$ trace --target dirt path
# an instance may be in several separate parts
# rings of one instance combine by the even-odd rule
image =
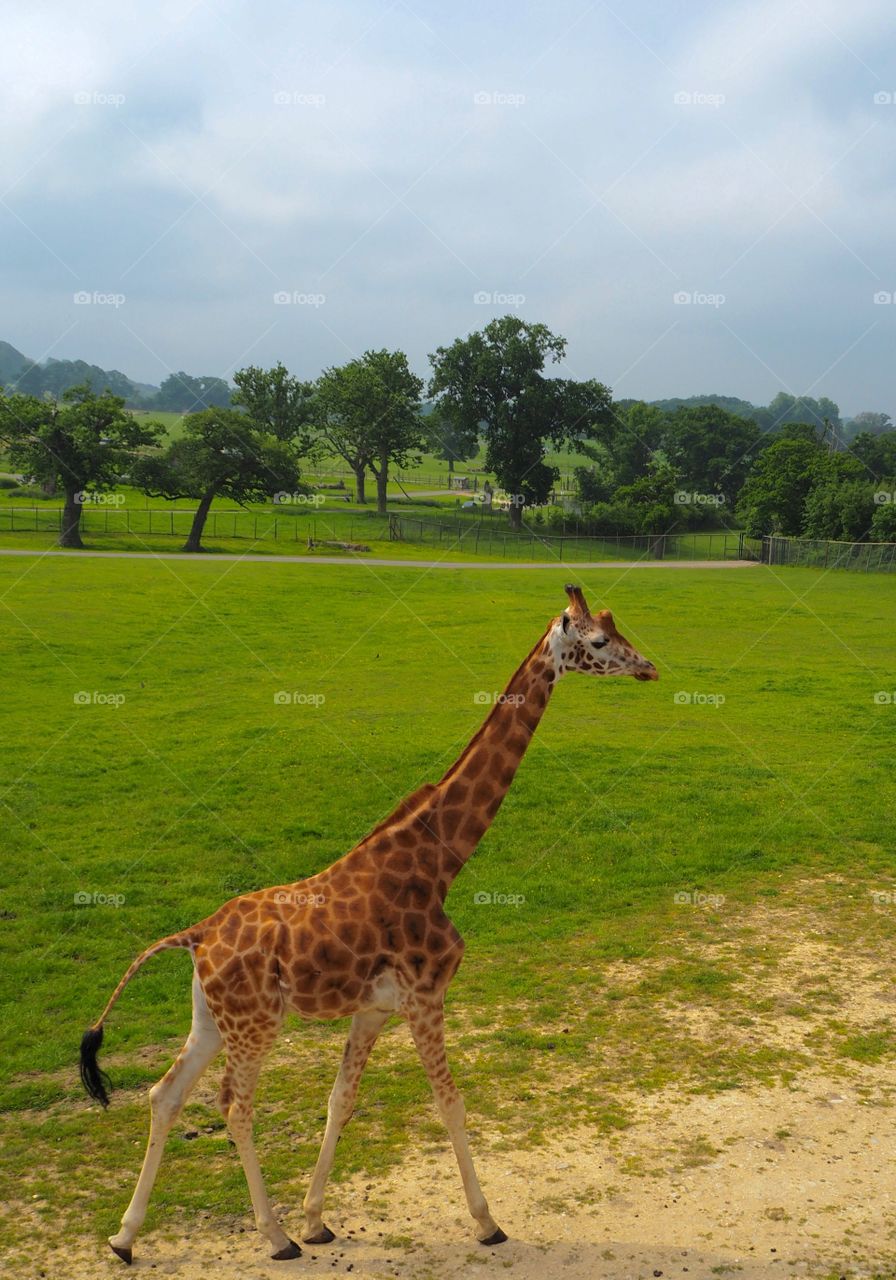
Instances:
[[[199,1218],[185,1235],[156,1233],[139,1240],[133,1268],[190,1280],[265,1280],[294,1274],[444,1280],[503,1273],[522,1280],[563,1277],[567,1280],[631,1280],[661,1276],[677,1280],[709,1280],[722,1275],[758,1280],[896,1275],[896,1228],[890,1100],[896,1090],[896,1069],[875,1070],[849,1087],[822,1075],[803,1078],[798,1087],[727,1092],[713,1097],[660,1094],[642,1100],[639,1124],[614,1139],[597,1138],[590,1130],[574,1130],[539,1151],[502,1150],[478,1139],[479,1163],[495,1217],[511,1235],[507,1244],[491,1250],[478,1246],[471,1234],[451,1153],[408,1158],[404,1167],[377,1185],[360,1178],[334,1188],[327,1217],[338,1237],[332,1246],[306,1246],[303,1258],[288,1264],[271,1262],[248,1217],[226,1225]],[[125,1271],[99,1246],[91,1242],[44,1259],[42,1275],[84,1280]],[[297,1206],[278,1206],[287,1227],[297,1234],[302,1221]]]
[[[364,566],[382,568],[454,569],[483,570],[555,570],[561,567],[575,570],[594,569],[738,569],[757,567],[757,562],[744,560],[695,560],[689,561],[625,560],[584,562],[556,560],[547,562],[461,561],[413,559],[370,558],[359,555],[353,557],[243,554],[191,553],[169,553],[85,550],[76,551],[54,550],[0,549],[0,556],[58,557],[167,560],[200,560],[208,563],[225,562],[241,562],[280,564]]]

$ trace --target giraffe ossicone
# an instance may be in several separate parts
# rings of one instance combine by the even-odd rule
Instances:
[[[253,1097],[261,1066],[288,1012],[319,1019],[352,1018],[349,1035],[329,1101],[324,1138],[304,1203],[305,1243],[324,1244],[335,1238],[322,1219],[325,1188],[341,1130],[351,1116],[361,1074],[382,1027],[393,1014],[406,1019],[455,1151],[466,1197],[481,1242],[491,1247],[507,1239],[492,1217],[475,1172],[466,1137],[464,1104],[446,1062],[443,997],[462,960],[464,942],[443,909],[447,891],[496,815],[559,678],[571,671],[600,676],[629,675],[641,680],[657,680],[657,669],[620,634],[609,611],[591,615],[580,587],[568,586],[569,605],[550,625],[516,672],[463,752],[438,783],[420,786],[343,858],[305,881],[241,895],[198,924],[149,946],[128,968],[98,1021],[83,1035],[80,1074],[88,1094],[107,1106],[109,1080],[96,1061],[106,1018],[129,980],[149,958],[169,948],[189,948],[194,963],[191,1034],[170,1069],[150,1091],[151,1122],[148,1146],[135,1191],[110,1246],[129,1264],[169,1132],[196,1081],[222,1048],[227,1056],[218,1101],[243,1165],[258,1229],[270,1242],[274,1259],[296,1258],[302,1251],[275,1219],[252,1140]]]

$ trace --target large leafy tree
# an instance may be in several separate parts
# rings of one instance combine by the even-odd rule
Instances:
[[[510,314],[490,323],[483,329],[438,350],[429,357],[433,370],[429,392],[455,423],[467,431],[480,430],[486,444],[486,466],[510,496],[509,517],[514,528],[522,526],[524,506],[545,502],[558,473],[545,462],[547,446],[575,445],[610,429],[611,397],[609,390],[597,381],[579,383],[545,375],[545,365],[561,361],[566,347],[565,339],[553,334],[545,325],[528,323]]]
[[[407,466],[414,454],[423,447],[422,421],[419,413],[423,382],[409,370],[405,352],[373,349],[342,366],[330,368],[321,375],[315,387],[316,424],[323,444],[348,463],[355,475],[358,503],[365,503],[365,476],[368,469],[374,474],[377,485],[377,509],[383,515],[387,510],[387,485],[390,465]]]
[[[680,474],[685,487],[698,493],[717,495],[733,506],[752,464],[754,451],[762,436],[757,423],[728,412],[714,404],[680,409],[669,417],[665,433],[665,451],[670,461]]]
[[[623,406],[614,406],[613,429],[609,444],[615,482],[621,485],[629,485],[647,473],[655,458],[662,453],[666,430],[666,414],[659,408],[641,401],[633,401]],[[585,451],[590,452],[589,447],[585,445]]]
[[[172,442],[163,453],[141,459],[134,469],[133,482],[152,496],[173,499],[200,499],[184,549],[193,552],[202,551],[202,536],[211,506],[216,497],[226,497],[240,505],[265,499],[280,491],[295,491],[299,484],[298,457],[288,442],[279,439],[239,410],[215,407],[186,416],[182,437]]]
[[[790,536],[799,536],[803,529],[803,512],[806,499],[816,480],[819,466],[826,453],[815,440],[787,436],[775,440],[759,455],[741,491],[739,508],[747,533],[756,536],[778,533]]]
[[[0,396],[0,439],[6,444],[12,464],[25,474],[51,489],[62,488],[64,499],[60,545],[72,548],[83,548],[80,527],[85,493],[109,490],[135,463],[139,449],[156,443],[163,428],[153,422],[138,421],[124,409],[124,399],[107,391],[97,395],[85,384],[64,391],[61,402],[19,394]]]
[[[863,464],[870,479],[878,481],[888,476],[896,475],[896,430],[887,430],[879,434],[868,432],[862,432],[854,439],[850,447],[850,452]]]
[[[212,375],[192,376],[180,370],[166,377],[153,401],[153,407],[159,410],[179,412],[197,412],[210,407],[227,407],[231,404],[232,388],[225,379]]]
[[[280,362],[270,370],[250,365],[234,374],[235,390],[232,397],[232,404],[243,407],[256,425],[281,441],[289,441],[297,453],[306,454],[312,445],[313,385],[290,375],[286,368]]]

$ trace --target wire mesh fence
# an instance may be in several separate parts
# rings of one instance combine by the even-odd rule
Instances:
[[[374,542],[403,542],[433,546],[434,553],[464,552],[491,559],[539,561],[634,560],[754,560],[764,564],[847,569],[866,572],[896,572],[896,543],[844,542],[776,537],[754,538],[738,532],[694,532],[635,535],[548,533],[527,522],[518,532],[511,529],[505,517],[458,514],[454,519],[357,511],[325,511],[311,505],[258,511],[237,509],[213,511],[209,514],[204,534],[208,539],[223,538],[297,543],[331,540]],[[187,537],[195,514],[191,507],[131,508],[109,504],[83,507],[80,526],[83,534]],[[61,532],[63,515],[61,506],[21,506],[12,504],[0,507],[0,532]]]
[[[759,547],[758,559],[767,564],[839,569],[867,572],[893,572],[896,568],[896,543],[882,542],[852,542],[828,540],[801,539],[776,536],[750,540],[752,553],[757,542]]]

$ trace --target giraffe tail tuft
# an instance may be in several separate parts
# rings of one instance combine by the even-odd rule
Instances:
[[[109,1077],[98,1065],[97,1056],[103,1041],[103,1024],[125,987],[137,971],[152,957],[164,950],[176,948],[193,949],[201,936],[201,927],[195,927],[162,939],[148,948],[132,962],[110,998],[99,1020],[83,1034],[80,1050],[80,1078],[88,1094],[107,1108],[109,1104],[108,1090],[112,1087]]]
[[[80,1077],[83,1085],[89,1095],[102,1104],[104,1108],[109,1106],[108,1090],[112,1086],[109,1077],[99,1066],[97,1058],[103,1039],[103,1027],[101,1023],[88,1029],[83,1035],[80,1050]]]

